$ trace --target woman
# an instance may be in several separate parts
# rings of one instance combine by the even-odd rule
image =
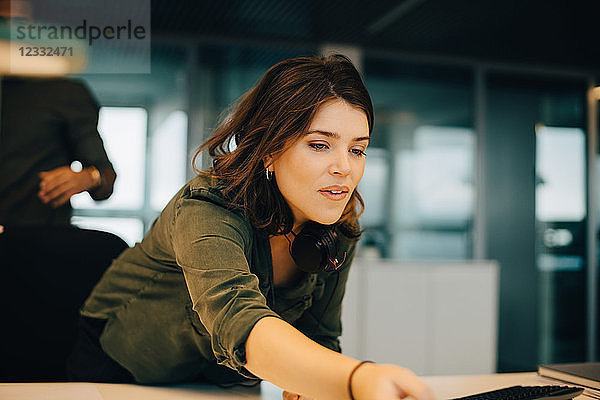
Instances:
[[[219,384],[256,383],[258,379],[265,379],[285,389],[284,399],[305,397],[324,399],[388,399],[410,396],[419,399],[432,399],[430,391],[412,372],[396,366],[362,363],[340,354],[341,304],[350,266],[360,234],[357,206],[364,206],[356,188],[364,172],[366,149],[373,124],[373,111],[370,97],[358,72],[347,58],[337,55],[324,58],[297,58],[280,62],[267,71],[255,88],[246,93],[208,141],[201,146],[195,156],[208,147],[214,165],[191,180],[171,200],[141,243],[123,253],[110,267],[83,306],[81,336],[69,366],[73,379],[116,382],[165,383],[195,380]]]

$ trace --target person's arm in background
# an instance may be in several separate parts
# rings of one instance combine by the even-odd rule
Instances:
[[[84,168],[79,172],[73,172],[69,166],[62,166],[52,170],[40,172],[40,189],[38,196],[45,203],[51,203],[55,208],[69,201],[70,197],[86,190],[94,200],[106,200],[112,193],[116,175],[104,148],[102,140],[97,130],[99,106],[84,85],[75,81],[58,81],[62,89],[60,93],[64,96],[56,100],[61,102],[61,116],[65,123],[65,142],[68,147],[67,151],[73,161],[80,161]]]

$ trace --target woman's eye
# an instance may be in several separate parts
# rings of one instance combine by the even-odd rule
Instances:
[[[311,143],[308,145],[318,151],[320,151],[324,150],[328,148],[326,144],[320,143]]]
[[[358,149],[353,149],[351,150],[355,155],[360,156],[366,156],[366,152],[362,151],[364,150]]]

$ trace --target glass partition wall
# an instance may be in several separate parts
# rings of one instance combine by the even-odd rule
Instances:
[[[490,72],[486,81],[486,164],[486,196],[487,257],[499,261],[501,270],[500,291],[498,368],[502,371],[534,371],[538,363],[585,361],[586,325],[586,233],[587,229],[586,144],[587,131],[585,105],[586,81],[582,79],[553,78]]]
[[[368,153],[366,170],[361,188],[367,206],[361,222],[365,230],[365,244],[377,247],[382,256],[402,260],[435,259],[471,259],[472,227],[474,200],[475,135],[473,127],[473,73],[467,69],[452,69],[405,63],[367,56],[364,60],[363,71],[374,103],[376,123]],[[378,205],[371,208],[371,201]]]

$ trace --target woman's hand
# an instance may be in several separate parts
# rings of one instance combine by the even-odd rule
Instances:
[[[433,400],[434,396],[429,387],[411,371],[405,368],[389,364],[374,364],[371,363],[362,365],[358,368],[352,377],[351,387],[353,395],[356,400],[379,399],[383,400],[402,399],[409,397],[419,400]]]
[[[395,365],[387,364],[364,364],[355,372],[352,378],[352,392],[355,400],[368,400],[372,399],[391,400],[402,399],[410,397],[419,400],[434,400],[433,394],[427,385],[416,376],[412,371]],[[282,400],[311,400],[310,398],[284,390]]]

